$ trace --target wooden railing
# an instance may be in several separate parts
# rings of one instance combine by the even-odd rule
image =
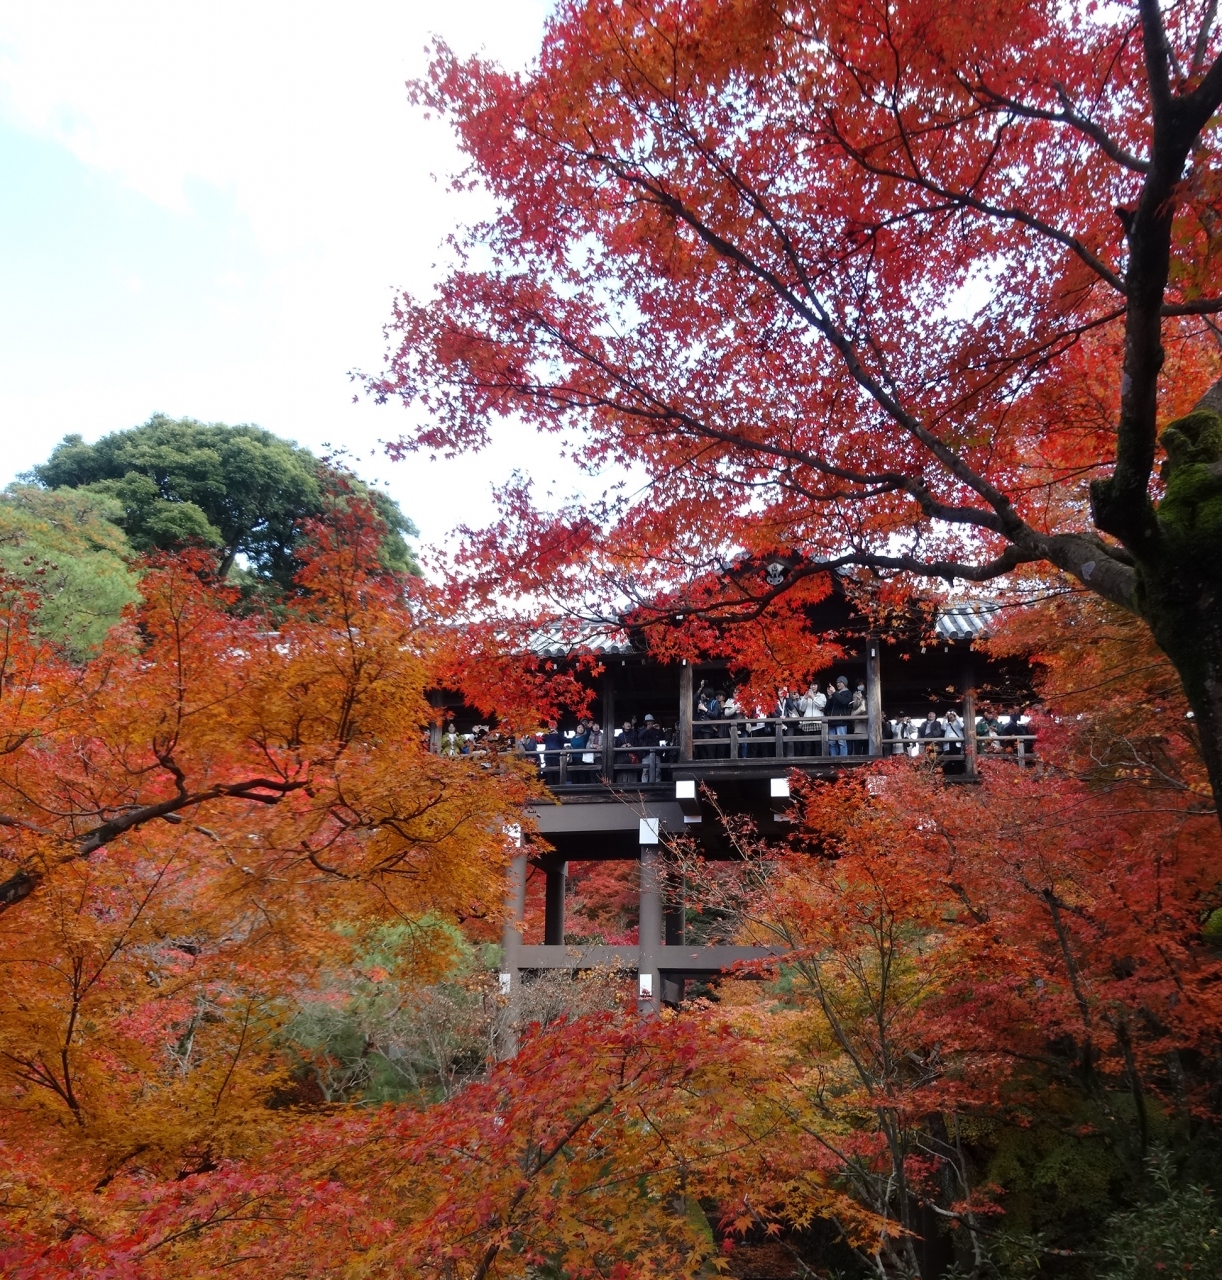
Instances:
[[[872,754],[868,732],[853,720],[847,726],[825,719],[814,721],[814,729],[803,729],[801,720],[780,717],[740,718],[697,721],[694,725],[691,757],[682,758],[679,744],[669,738],[654,745],[615,745],[608,754],[601,748],[538,745],[526,753],[536,758],[542,777],[549,786],[653,784],[672,781],[677,766],[683,769],[756,760],[791,761],[800,768],[803,761],[876,758],[896,755],[935,756],[941,760],[965,757],[965,738],[954,734],[930,738],[883,738],[879,752]],[[977,735],[977,757],[1029,759],[1033,753],[1035,738],[1031,733],[990,738]]]

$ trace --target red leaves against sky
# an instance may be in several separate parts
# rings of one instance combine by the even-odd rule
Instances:
[[[782,551],[833,564],[907,555],[923,563],[990,559],[1005,545],[984,489],[999,491],[1036,532],[1082,528],[1089,480],[1112,461],[1120,386],[1125,238],[1116,210],[1137,198],[1149,128],[1141,44],[1131,8],[1072,10],[1049,3],[955,5],[847,3],[790,5],[634,0],[630,4],[568,3],[552,19],[537,68],[519,75],[440,49],[415,99],[450,121],[472,165],[457,181],[482,183],[496,199],[495,216],[462,236],[465,254],[431,301],[399,300],[388,367],[371,391],[423,405],[426,419],[394,451],[458,452],[481,447],[498,418],[547,434],[594,472],[624,479],[599,502],[543,512],[520,478],[505,488],[501,522],[468,541],[459,591],[474,609],[497,597],[528,598],[538,617],[601,616],[664,603],[685,614],[741,604],[719,567],[743,553],[760,560]],[[1179,197],[1170,302],[1213,292],[1217,207],[1215,143],[1205,136]],[[1166,319],[1162,413],[1178,413],[1205,388],[1217,364],[1213,341],[1200,318]],[[1196,13],[1184,5],[1166,18],[1183,67],[1191,66]]]

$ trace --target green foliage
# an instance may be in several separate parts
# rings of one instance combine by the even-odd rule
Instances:
[[[1170,1159],[1166,1152],[1157,1153],[1150,1162],[1154,1192],[1147,1202],[1130,1211],[1115,1214],[1107,1221],[1102,1248],[1110,1264],[1098,1274],[1105,1280],[1167,1280],[1171,1277],[1222,1278],[1222,1218],[1217,1201],[1207,1189],[1198,1185],[1175,1186]]]
[[[1134,1101],[1129,1093],[1111,1090],[1086,1098],[1051,1085],[1044,1093],[1042,1107],[1029,1125],[1021,1128],[1004,1126],[980,1136],[990,1155],[985,1180],[1005,1188],[1005,1232],[1018,1238],[1026,1232],[1065,1242],[1095,1230],[1133,1188],[1141,1175],[1140,1129]],[[1154,1141],[1171,1144],[1179,1137],[1175,1117],[1147,1099],[1146,1126]]]
[[[239,560],[253,581],[289,587],[298,566],[294,556],[302,520],[322,515],[336,492],[352,491],[369,497],[387,528],[380,556],[385,568],[402,572],[419,572],[403,535],[417,532],[392,499],[320,461],[308,450],[251,424],[233,426],[155,415],[142,426],[108,435],[89,445],[78,434],[65,437],[45,463],[34,469],[34,477],[46,488],[82,489],[111,498],[118,506],[118,518],[136,551],[174,548],[192,541],[219,549],[221,574],[227,574]]]
[[[369,499],[378,515],[386,526],[387,532],[378,551],[383,568],[391,572],[418,575],[422,571],[405,538],[418,536],[418,530],[413,521],[403,514],[396,501],[380,490],[360,487]]]
[[[303,1004],[286,1028],[286,1040],[297,1079],[327,1102],[358,1101],[369,1104],[410,1100],[429,1102],[450,1096],[486,1067],[491,1032],[477,953],[453,926],[429,919],[381,927],[371,936],[356,963],[360,976],[354,984]],[[398,975],[428,949],[442,962],[442,980],[422,986]]]
[[[117,501],[100,494],[67,490],[47,491],[35,486],[14,484],[0,494],[0,568],[34,588],[40,600],[39,625],[45,635],[63,645],[74,659],[82,659],[95,649],[126,606],[137,600],[137,577],[128,564],[132,551],[117,521],[122,517]]]
[[[1202,935],[1206,941],[1215,944],[1222,944],[1222,908],[1212,910],[1206,918],[1202,926]]]

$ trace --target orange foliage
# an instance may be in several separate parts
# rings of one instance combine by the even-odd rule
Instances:
[[[403,968],[424,981],[448,965],[453,944],[435,922],[499,913],[505,855],[502,825],[517,818],[528,787],[510,767],[430,755],[426,746],[432,637],[415,624],[397,582],[369,570],[379,530],[359,508],[317,528],[299,579],[303,590],[278,624],[232,611],[233,595],[206,576],[204,560],[189,556],[156,562],[142,581],[142,601],[94,660],[71,667],[31,630],[29,604],[16,589],[5,590],[0,826],[7,906],[0,917],[0,1075],[5,1216],[23,1238],[46,1241],[76,1229],[80,1194],[121,1177],[172,1181],[258,1151],[281,1135],[288,1115],[267,1105],[286,1080],[276,1037],[296,999],[330,973],[343,972],[369,931],[389,919],[415,925]]]

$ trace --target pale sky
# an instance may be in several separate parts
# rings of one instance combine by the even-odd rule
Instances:
[[[397,436],[406,418],[402,407],[354,403],[348,369],[377,370],[393,289],[425,292],[438,273],[441,241],[456,223],[479,216],[479,204],[445,192],[443,178],[459,161],[446,130],[407,107],[403,82],[425,67],[425,44],[434,32],[462,53],[482,48],[506,65],[525,66],[537,48],[549,0],[348,1],[212,0],[204,5],[173,0],[0,0],[0,486],[44,458],[67,431],[92,438],[145,421],[154,411],[211,421],[254,422],[319,451],[326,441],[350,449],[359,474],[383,481],[421,528],[425,542],[441,540],[454,523],[487,520],[489,484],[521,466],[563,495],[579,482],[549,450],[509,430],[487,456],[448,463],[388,462],[376,442]]]

